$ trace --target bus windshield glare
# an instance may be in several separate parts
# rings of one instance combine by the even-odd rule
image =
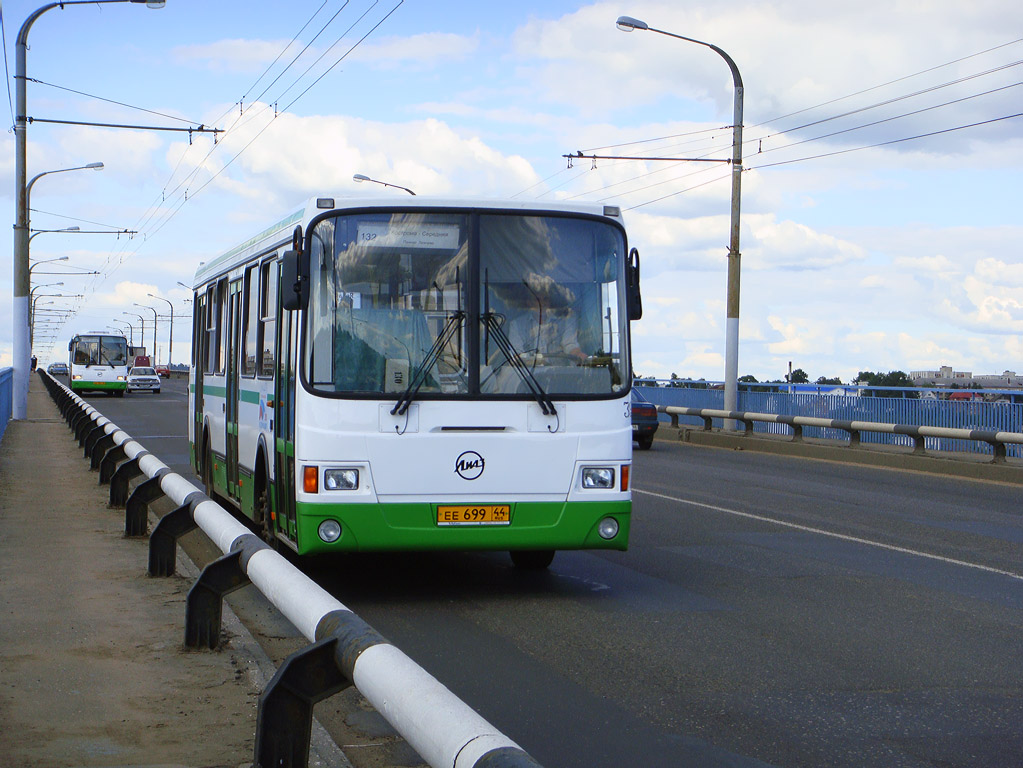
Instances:
[[[397,407],[415,397],[523,397],[549,404],[551,397],[619,397],[630,381],[624,278],[625,236],[615,224],[595,218],[547,214],[430,212],[372,213],[333,216],[317,222],[310,233],[311,279],[306,331],[305,379],[316,392],[367,396],[399,396]]]

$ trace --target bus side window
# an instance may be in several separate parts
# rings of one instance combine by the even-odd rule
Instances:
[[[207,346],[206,325],[207,320],[206,309],[206,294],[195,293],[194,295],[193,338],[197,341],[192,351],[192,364],[196,372],[201,370],[205,372],[204,362],[206,358],[205,350]]]
[[[273,377],[276,360],[274,352],[276,331],[277,291],[278,272],[276,260],[269,260],[260,267],[260,279],[259,356],[260,360],[258,374],[262,377]]]
[[[211,286],[207,291],[205,305],[206,312],[205,343],[204,373],[211,374],[214,370],[217,323],[218,317],[215,286]]]
[[[220,280],[217,285],[217,308],[218,320],[215,344],[215,373],[222,374],[226,371],[227,350],[231,341],[227,340],[228,326],[227,318],[229,309],[228,304],[228,282],[226,278]]]
[[[245,281],[244,337],[241,372],[245,376],[254,376],[257,371],[257,338],[259,314],[259,274],[255,265],[246,269]]]

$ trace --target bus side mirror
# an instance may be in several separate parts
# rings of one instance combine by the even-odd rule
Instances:
[[[628,317],[630,321],[641,319],[643,314],[640,287],[640,263],[638,250],[634,248],[630,251],[626,267],[626,280],[628,311]]]
[[[292,250],[284,251],[281,266],[280,289],[282,308],[288,311],[302,309],[307,306],[309,294],[308,257],[303,258],[303,252]]]

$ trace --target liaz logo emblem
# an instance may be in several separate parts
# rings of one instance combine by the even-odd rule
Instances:
[[[454,471],[462,478],[466,480],[474,480],[481,476],[484,470],[485,463],[483,457],[475,451],[465,451],[456,458]]]

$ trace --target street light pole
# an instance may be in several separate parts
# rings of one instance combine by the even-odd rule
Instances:
[[[21,27],[16,39],[15,96],[15,217],[13,251],[13,295],[12,299],[13,365],[12,419],[26,419],[31,348],[29,301],[30,282],[29,267],[29,215],[27,173],[27,65],[28,35],[33,24],[42,14],[54,8],[76,5],[95,5],[116,2],[144,3],[151,8],[163,7],[166,0],[78,0],[62,0],[42,6],[30,14]]]
[[[157,313],[155,308],[137,303],[132,304],[141,308],[149,309],[154,312],[153,329],[153,350],[152,354],[153,358],[153,364],[155,365],[157,361]],[[143,336],[143,345],[144,343],[144,334]]]
[[[738,347],[739,335],[740,261],[739,241],[742,159],[743,84],[738,68],[730,56],[723,49],[711,44],[651,27],[643,21],[622,15],[617,21],[618,28],[624,31],[643,30],[657,33],[710,48],[723,58],[731,71],[734,89],[733,102],[733,120],[730,225],[727,277],[726,338],[724,411],[737,411]],[[735,422],[730,420],[726,422],[726,428],[735,430]]]
[[[41,264],[51,263],[57,261],[66,261],[70,258],[66,256],[57,257],[49,259],[42,260],[38,260],[30,265],[29,269],[30,275],[33,269]]]
[[[122,311],[122,314],[128,315],[139,319],[141,328],[140,331],[140,339],[142,343],[142,347],[144,348],[145,342],[145,318],[139,314],[133,313],[126,311]]]
[[[134,348],[133,327],[129,321],[122,321],[127,325],[129,336],[129,345]],[[120,333],[124,333],[124,328],[116,328]]]
[[[168,370],[172,364],[173,340],[173,327],[174,321],[173,304],[168,300],[162,297],[149,293],[148,296],[164,301],[170,306],[170,320],[169,345],[167,361]]]
[[[32,231],[28,238],[29,245],[34,237],[40,234],[47,233],[74,232],[81,232],[80,227],[76,226],[71,226],[69,227],[57,230],[36,230]]]
[[[387,187],[397,188],[407,192],[411,195],[415,196],[417,194],[410,189],[402,186],[401,186],[388,183],[375,179],[369,177],[363,174],[353,174],[353,181],[360,183],[364,181],[368,181],[374,183]]]

